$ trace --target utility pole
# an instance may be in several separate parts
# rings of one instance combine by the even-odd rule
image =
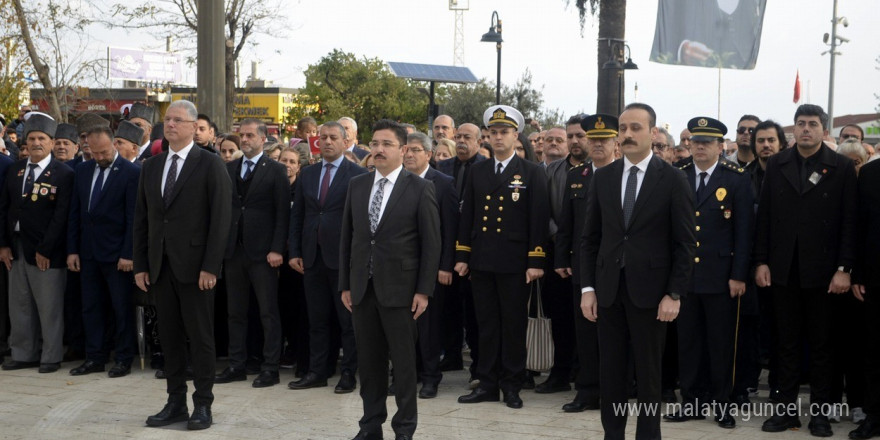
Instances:
[[[837,39],[838,9],[838,0],[833,0],[833,12],[831,38],[830,61],[829,88],[827,112],[829,117],[829,124],[828,129],[829,133],[834,129],[834,113],[833,109],[834,99],[835,62],[836,55]]]
[[[197,100],[196,105],[199,112],[209,115],[218,126],[221,132],[227,132],[226,121],[225,53],[226,41],[224,29],[225,17],[224,0],[198,0],[197,37]]]

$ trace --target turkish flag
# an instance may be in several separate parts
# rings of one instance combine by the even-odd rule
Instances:
[[[796,79],[794,87],[793,102],[797,104],[800,100],[801,92],[801,85],[799,77],[799,70],[796,75]]]
[[[310,146],[310,152],[313,154],[320,154],[319,137],[317,136],[313,136],[308,138],[309,148]]]

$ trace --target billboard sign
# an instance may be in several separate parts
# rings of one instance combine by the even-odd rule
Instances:
[[[108,78],[112,80],[123,80],[168,83],[182,83],[182,60],[180,56],[174,53],[123,48],[108,47]]]

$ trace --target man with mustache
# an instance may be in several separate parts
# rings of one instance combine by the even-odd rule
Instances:
[[[736,151],[726,157],[730,162],[738,163],[740,167],[745,167],[755,160],[755,156],[751,148],[751,138],[755,128],[761,121],[757,116],[746,114],[741,117],[737,124],[736,137]]]
[[[758,206],[754,258],[756,266],[755,279],[758,287],[772,287],[776,325],[779,392],[775,399],[787,409],[774,414],[762,424],[764,432],[780,432],[802,426],[797,412],[789,412],[789,405],[797,401],[803,340],[807,340],[810,346],[810,385],[811,419],[809,427],[812,436],[832,436],[827,403],[831,403],[832,349],[831,295],[847,294],[850,288],[852,267],[856,262],[858,199],[855,168],[851,160],[834,152],[822,140],[828,133],[829,116],[818,105],[804,104],[797,108],[794,119],[795,146],[778,153],[767,162],[764,185]]]
[[[586,213],[586,198],[592,177],[597,169],[607,165],[614,160],[614,153],[617,149],[617,117],[604,114],[597,114],[590,116],[585,116],[580,120],[580,125],[586,136],[590,160],[573,168],[568,172],[556,241],[555,272],[564,278],[571,278],[574,296],[574,333],[579,366],[575,382],[577,393],[573,401],[564,405],[562,409],[566,412],[580,412],[590,409],[594,410],[599,409],[599,366],[598,337],[596,324],[586,319],[580,309],[581,294],[580,275],[580,244]],[[570,148],[573,155],[577,148]]]
[[[619,118],[619,138],[624,158],[596,171],[589,188],[585,225],[581,245],[581,310],[586,318],[598,323],[600,362],[600,393],[601,417],[606,439],[624,439],[628,412],[621,413],[616,407],[627,402],[630,377],[627,373],[628,359],[632,356],[638,387],[639,410],[635,438],[660,439],[660,413],[655,409],[661,398],[661,362],[665,344],[667,323],[677,318],[681,297],[687,294],[695,251],[695,220],[693,196],[685,174],[651,153],[652,143],[659,139],[655,111],[647,104],[633,103],[627,106]]]
[[[469,277],[460,277],[454,272],[452,285],[444,305],[444,335],[444,357],[440,364],[441,371],[459,370],[463,368],[462,351],[462,342],[466,339],[471,351],[472,364],[469,369],[472,379],[475,375],[479,357],[478,332]],[[459,201],[470,178],[470,169],[474,165],[487,159],[478,153],[481,143],[481,129],[474,124],[466,123],[460,125],[454,136],[456,144],[455,157],[441,161],[437,165],[437,170],[453,177],[455,185],[455,189]]]

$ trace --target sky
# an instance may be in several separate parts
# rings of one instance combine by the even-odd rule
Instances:
[[[654,35],[658,2],[654,0],[629,0],[626,15],[626,38],[638,70],[626,72],[626,102],[640,101],[654,106],[660,124],[670,124],[672,133],[678,133],[690,118],[697,116],[718,117],[720,95],[720,119],[732,128],[742,114],[748,113],[790,125],[797,105],[792,100],[796,72],[800,73],[802,102],[828,106],[829,56],[820,54],[829,49],[822,41],[823,34],[831,31],[832,4],[830,0],[768,0],[760,51],[755,70],[722,70],[719,81],[719,69],[665,65],[648,61]],[[271,23],[271,28],[284,34],[282,39],[256,34],[257,47],[245,49],[241,57],[242,75],[249,75],[251,60],[260,61],[259,76],[279,86],[297,88],[305,85],[303,70],[336,48],[362,56],[390,61],[448,65],[453,63],[454,13],[448,9],[448,0],[298,0],[287,0],[282,18]],[[595,111],[596,93],[598,20],[588,16],[581,36],[577,9],[564,0],[506,1],[469,0],[469,10],[464,12],[464,64],[479,78],[496,78],[496,53],[494,44],[480,42],[480,36],[489,29],[493,10],[497,11],[503,23],[502,84],[512,84],[529,68],[535,87],[543,87],[544,105],[568,115]],[[847,17],[849,27],[838,26],[838,33],[850,40],[837,49],[843,54],[836,57],[834,116],[875,112],[880,92],[880,45],[880,18],[876,11],[877,0],[839,0],[839,16]],[[126,42],[109,32],[93,34],[89,50],[106,51],[106,45],[141,48],[164,48],[164,34],[130,32]],[[186,75],[189,82],[196,82],[194,69]]]

